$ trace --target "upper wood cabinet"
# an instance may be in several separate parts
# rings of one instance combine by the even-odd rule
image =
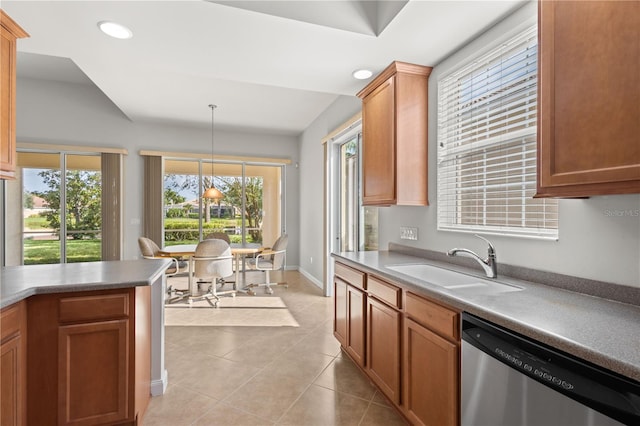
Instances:
[[[539,1],[539,80],[538,123],[538,197],[576,197],[611,194],[640,193],[640,42],[640,3],[620,1]]]
[[[427,132],[428,78],[433,68],[399,62],[394,62],[356,95],[362,99],[363,143],[363,205],[410,205],[419,206],[428,205],[427,182]]]
[[[16,39],[28,37],[27,33],[10,18],[4,11],[0,9],[0,127],[0,179],[15,179],[16,154],[15,135],[15,107],[16,79],[15,75],[16,59]]]

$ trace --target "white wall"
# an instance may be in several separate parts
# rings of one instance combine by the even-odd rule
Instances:
[[[640,195],[619,195],[577,200],[560,200],[559,241],[547,241],[507,237],[490,237],[496,248],[499,262],[580,277],[640,287]],[[430,77],[429,96],[429,193],[430,207],[387,207],[379,209],[380,248],[388,247],[389,241],[431,250],[444,251],[454,247],[465,247],[481,253],[485,251],[484,243],[468,234],[437,231],[436,206],[437,81],[448,70],[484,48],[490,43],[521,27],[534,23],[537,15],[536,5],[533,1],[434,67]],[[344,98],[332,106],[303,134],[301,152],[301,267],[318,279],[322,279],[321,266],[315,261],[321,253],[321,230],[322,150],[318,141],[340,123],[352,116],[359,107],[359,99]],[[416,243],[399,239],[399,227],[401,226],[419,227],[419,239]],[[313,265],[308,261],[311,256],[315,259]]]
[[[138,154],[140,150],[151,150],[206,153],[211,151],[211,126],[194,127],[132,122],[99,90],[93,86],[29,79],[19,79],[17,83],[17,141],[21,142],[127,148],[129,153],[124,162],[124,181],[125,191],[123,224],[124,228],[124,259],[132,259],[139,256],[137,239],[141,234],[141,224],[136,224],[142,217],[143,158]],[[240,155],[289,158],[293,164],[286,167],[285,176],[287,230],[290,234],[287,267],[298,266],[298,246],[299,212],[298,195],[299,191],[298,174],[295,163],[299,161],[298,137],[231,132],[215,129],[215,150],[218,155]],[[211,115],[207,105],[203,105],[203,114]]]
[[[358,112],[361,107],[361,101],[358,97],[341,96],[307,128],[301,137],[300,160],[300,184],[301,188],[299,201],[300,209],[300,270],[306,275],[313,279],[317,284],[322,282],[323,274],[323,201],[324,151],[320,140]]]

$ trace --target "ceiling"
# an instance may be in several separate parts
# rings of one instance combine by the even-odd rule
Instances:
[[[370,81],[357,81],[351,75],[355,69],[366,68],[378,73],[394,60],[432,66],[523,4],[522,0],[482,1],[429,1],[423,0],[359,1],[64,1],[2,1],[2,8],[31,35],[18,41],[18,77],[43,79],[95,85],[132,121],[205,126],[211,123],[209,104],[216,103],[216,127],[288,135],[299,135],[340,95],[354,95]],[[110,38],[98,30],[97,23],[104,20],[122,23],[133,31],[133,38],[126,40]]]

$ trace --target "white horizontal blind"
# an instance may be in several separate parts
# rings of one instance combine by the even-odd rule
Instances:
[[[558,238],[558,209],[556,200],[532,199],[536,189],[536,123],[537,91],[537,27],[534,26],[445,77],[438,84],[438,229],[550,238]]]

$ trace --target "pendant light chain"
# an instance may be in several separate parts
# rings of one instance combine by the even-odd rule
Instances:
[[[217,107],[217,105],[213,104],[209,104],[210,109],[211,108],[212,117],[211,134],[212,145],[211,154],[211,187],[215,186],[214,185],[214,112]]]
[[[215,172],[214,167],[214,111],[217,105],[213,104],[208,104],[211,109],[212,116],[211,125],[211,146],[212,144],[211,153],[211,184],[209,188],[203,193],[203,198],[211,199],[217,202],[224,198],[224,194],[222,194],[219,190],[215,188],[214,181]]]

